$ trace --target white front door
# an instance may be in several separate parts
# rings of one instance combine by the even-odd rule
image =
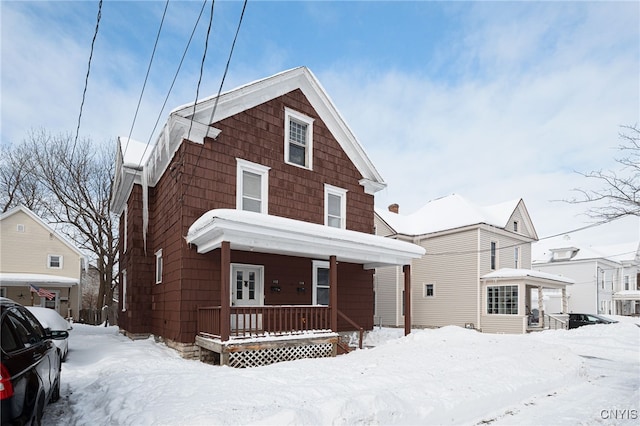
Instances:
[[[231,290],[232,302],[232,306],[241,307],[255,307],[262,306],[264,300],[262,266],[240,265],[232,265]],[[232,314],[231,319],[231,329],[260,330],[262,327],[262,313],[242,313]]]
[[[232,300],[232,306],[262,306],[264,297],[263,288],[262,267],[257,266],[239,265],[233,265],[232,270],[231,286]]]

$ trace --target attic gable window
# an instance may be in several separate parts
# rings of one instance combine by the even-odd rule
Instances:
[[[63,257],[60,255],[48,255],[48,268],[55,269],[62,269],[63,265]]]
[[[514,221],[513,224],[513,231],[517,233],[519,232],[519,223],[518,221]]]
[[[285,163],[309,169],[312,169],[313,147],[313,119],[301,113],[285,107],[285,120],[284,124],[285,130],[285,144],[284,148],[285,154]]]
[[[237,176],[236,199],[236,209],[240,210],[257,212],[258,213],[268,214],[268,172],[270,168],[265,166],[237,158]]]

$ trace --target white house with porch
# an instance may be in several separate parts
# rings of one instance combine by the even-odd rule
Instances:
[[[611,245],[593,246],[577,238],[566,235],[534,243],[533,249],[534,256],[533,269],[543,272],[563,275],[574,280],[575,284],[567,289],[568,311],[591,314],[640,315],[640,290],[638,276],[640,269],[639,241]],[[559,308],[558,293],[553,291],[545,291],[544,298],[548,310],[555,310]]]
[[[411,290],[408,295],[403,286],[404,273],[398,268],[377,268],[375,278],[376,300],[376,319],[379,324],[399,327],[405,320],[406,306],[410,307],[413,327],[438,327],[453,325],[495,333],[524,333],[550,324],[542,305],[532,305],[543,289],[555,289],[566,295],[566,289],[574,280],[556,275],[531,270],[531,243],[538,239],[533,223],[522,199],[486,206],[478,206],[455,193],[429,202],[416,212],[406,215],[400,213],[398,205],[391,205],[388,210],[376,209],[376,234],[390,238],[411,242],[422,246],[427,254],[411,262]],[[532,313],[537,308],[540,320],[532,321]],[[557,325],[564,326],[561,320]]]
[[[17,206],[0,215],[0,296],[9,298],[26,306],[39,306],[55,309],[62,317],[78,320],[81,304],[81,292],[80,283],[81,271],[86,259],[79,249],[25,206]]]

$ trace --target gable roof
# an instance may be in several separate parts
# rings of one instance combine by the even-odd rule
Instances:
[[[190,141],[203,144],[206,137],[215,138],[220,132],[212,124],[295,90],[301,90],[346,154],[364,178],[359,181],[367,193],[373,194],[387,186],[353,133],[313,73],[307,67],[298,67],[252,82],[216,96],[209,97],[194,103],[186,104],[176,108],[172,111],[155,144],[146,151],[132,148],[141,155],[137,160],[130,151],[133,142],[125,138],[118,138],[120,161],[116,165],[116,175],[112,194],[111,207],[114,212],[121,213],[134,181],[141,183],[144,179],[149,186],[155,186],[168,167],[171,159],[182,143],[183,138],[189,137]],[[144,151],[145,158],[141,158]]]
[[[0,215],[0,221],[10,217],[19,212],[21,212],[25,214],[50,233],[54,234],[61,242],[74,252],[78,254],[78,256],[86,260],[85,255],[81,252],[79,248],[69,241],[67,237],[63,235],[58,232],[45,222],[38,216],[32,211],[24,205],[19,205],[12,208],[5,212]]]
[[[399,234],[414,236],[423,235],[475,225],[485,224],[505,229],[517,209],[521,209],[523,217],[533,231],[533,238],[538,239],[522,199],[513,200],[484,207],[472,203],[456,193],[430,201],[414,213],[407,215],[396,214],[376,207],[376,214]]]

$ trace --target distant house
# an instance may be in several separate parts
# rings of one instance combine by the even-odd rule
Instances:
[[[575,284],[567,290],[569,312],[600,314],[640,315],[640,289],[639,285],[640,261],[639,242],[602,246],[592,246],[571,238],[569,235],[538,242],[534,246],[533,268],[540,271],[562,275],[575,279]],[[553,292],[545,292],[545,298],[550,307],[557,308],[557,294]]]
[[[425,248],[427,254],[411,263],[411,291],[408,298],[402,283],[405,276],[399,268],[377,268],[375,277],[376,301],[376,320],[384,325],[399,326],[406,321],[407,305],[411,308],[411,324],[421,327],[440,327],[450,325],[479,329],[485,332],[524,333],[533,326],[531,314],[534,310],[543,311],[542,305],[532,304],[543,288],[564,290],[573,280],[531,270],[531,243],[537,240],[536,232],[523,200],[516,200],[486,207],[475,205],[459,195],[454,194],[430,202],[416,212],[406,215],[400,214],[398,205],[391,205],[388,211],[376,208],[376,233],[387,238],[413,242]]]
[[[174,109],[153,147],[120,138],[111,207],[120,217],[120,250],[119,327],[131,337],[155,335],[187,356],[197,356],[218,363],[237,366],[258,365],[287,359],[333,355],[337,349],[337,332],[373,328],[373,273],[376,266],[407,265],[425,250],[408,242],[393,242],[374,235],[374,194],[386,185],[314,75],[304,67],[283,72],[197,103]]]
[[[64,317],[78,320],[81,304],[80,276],[85,259],[80,250],[25,206],[17,206],[0,215],[0,296],[7,297],[27,306],[41,306],[54,309]]]

